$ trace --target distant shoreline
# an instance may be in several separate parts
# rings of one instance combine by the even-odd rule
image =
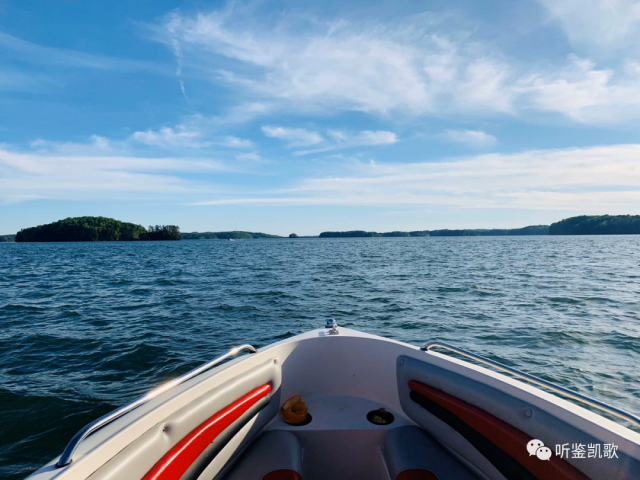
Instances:
[[[151,226],[148,230],[139,225],[127,223],[104,217],[75,217],[44,225],[24,229],[14,235],[0,235],[0,243],[14,242],[67,242],[173,240],[239,240],[281,238],[286,237],[258,232],[234,231],[181,233],[178,226]],[[539,225],[513,229],[447,229],[431,230],[379,232],[358,230],[348,231],[326,231],[317,236],[299,236],[293,233],[288,237],[293,240],[300,238],[347,238],[410,237],[459,237],[482,236],[549,236],[572,235],[627,235],[640,234],[640,215],[607,215],[589,216],[585,215],[565,219],[548,225]]]

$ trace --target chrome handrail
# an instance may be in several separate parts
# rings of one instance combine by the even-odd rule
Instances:
[[[588,405],[614,416],[640,426],[640,418],[630,413],[573,391],[544,380],[540,378],[520,371],[489,359],[448,344],[439,342],[431,342],[420,348],[426,352],[433,348],[440,348],[445,349],[508,373],[532,383],[546,388],[552,391]]]
[[[185,374],[158,387],[131,403],[121,407],[89,424],[76,433],[66,447],[56,464],[56,468],[61,468],[67,466],[72,462],[75,451],[81,442],[94,432],[159,395],[181,384],[220,363],[228,358],[237,354],[243,350],[249,350],[251,354],[258,352],[253,346],[246,344],[234,348],[225,354]]]

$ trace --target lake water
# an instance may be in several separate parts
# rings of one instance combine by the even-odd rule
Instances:
[[[595,237],[510,237],[323,239],[62,244],[0,244],[0,478],[21,478],[61,452],[74,433],[91,420],[138,396],[160,382],[183,373],[238,344],[247,342],[257,347],[324,325],[326,317],[336,317],[338,324],[418,345],[430,340],[447,341],[638,414],[640,402],[640,236]]]

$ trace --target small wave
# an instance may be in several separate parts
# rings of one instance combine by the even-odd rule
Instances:
[[[425,324],[406,322],[404,322],[399,325],[402,330],[415,330],[424,328]]]
[[[142,303],[140,304],[135,304],[115,305],[111,308],[114,310],[123,311],[133,311],[142,309],[146,309],[162,305],[157,303]]]
[[[288,330],[285,333],[265,338],[265,342],[270,343],[271,343],[293,337],[294,336],[298,334]]]
[[[129,291],[128,293],[132,295],[141,296],[147,295],[153,291],[149,288],[142,288],[138,287],[140,288],[135,288]]]
[[[214,308],[214,309],[224,311],[241,311],[245,312],[254,311],[259,311],[259,308],[256,307],[251,305],[241,305],[237,306],[237,305],[222,304],[215,307]]]
[[[161,286],[174,286],[183,283],[182,281],[166,279],[167,278],[162,278],[154,281],[154,285]]]
[[[437,291],[443,293],[451,293],[464,292],[468,289],[464,288],[458,287],[439,287],[438,286]]]
[[[581,300],[573,298],[567,297],[547,297],[548,300],[553,303],[571,304],[573,305],[580,304]]]
[[[37,306],[33,305],[13,304],[6,304],[0,308],[0,310],[11,311],[41,311],[45,310],[45,307]]]
[[[588,297],[581,299],[586,302],[601,303],[609,303],[613,304],[620,303],[617,301],[609,298],[601,297]]]

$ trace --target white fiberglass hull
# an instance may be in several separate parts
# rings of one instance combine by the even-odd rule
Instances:
[[[76,446],[68,466],[56,467],[58,457],[32,475],[34,479],[200,478],[295,479],[368,479],[401,480],[405,478],[599,478],[615,479],[640,478],[640,434],[545,391],[479,366],[438,353],[421,351],[418,347],[343,328],[334,336],[327,329],[314,330],[262,348],[257,353],[242,356],[201,374],[145,402],[91,434]],[[304,426],[293,426],[285,423],[281,409],[285,400],[299,394],[305,402],[312,420]],[[373,424],[366,418],[368,413],[381,408],[393,415],[393,423],[386,425]],[[521,441],[538,440],[553,454],[547,461],[543,450],[533,455]],[[584,445],[584,458],[564,454],[563,446]],[[588,446],[600,445],[600,456],[588,457]],[[613,444],[616,456],[610,459]]]

